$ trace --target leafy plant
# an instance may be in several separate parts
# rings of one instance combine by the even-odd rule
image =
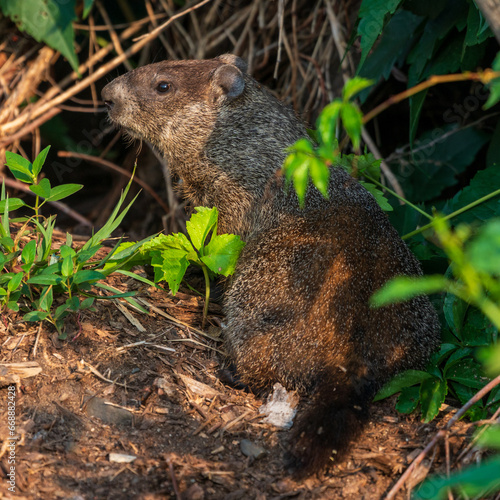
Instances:
[[[360,181],[374,196],[383,210],[389,211],[393,210],[380,189],[380,166],[381,160],[377,160],[372,154],[358,155],[348,155],[342,154],[338,139],[341,131],[340,124],[342,124],[355,149],[359,150],[362,126],[362,114],[358,106],[352,100],[357,93],[371,85],[370,81],[360,78],[354,78],[348,82],[344,88],[342,99],[337,99],[324,108],[318,119],[315,134],[315,142],[305,138],[300,139],[288,149],[289,154],[286,159],[283,168],[287,187],[292,181],[298,196],[300,205],[304,206],[309,179],[324,196],[328,199],[328,188],[330,172],[329,167],[334,166],[340,166],[353,175],[365,177],[370,182]]]
[[[482,426],[477,430],[475,438],[476,444],[479,448],[495,450],[496,454],[477,464],[466,468],[447,477],[434,476],[427,479],[419,488],[414,496],[415,500],[437,500],[449,497],[449,492],[454,491],[466,498],[486,498],[500,490],[500,424],[489,426]],[[500,373],[500,345],[482,351],[482,358],[489,375],[498,377]]]
[[[217,235],[218,212],[217,208],[196,207],[196,211],[186,224],[188,236],[182,233],[178,233],[167,235],[161,234],[147,242],[136,244],[124,243],[118,248],[116,253],[107,265],[111,266],[117,263],[123,267],[123,259],[129,259],[127,266],[149,263],[154,267],[155,277],[155,282],[166,281],[173,295],[177,293],[189,265],[194,264],[202,269],[205,281],[205,302],[203,314],[203,327],[208,313],[210,293],[210,275],[217,275],[229,276],[234,273],[237,260],[245,244],[238,235],[228,234]]]
[[[113,254],[116,248],[103,260],[91,260],[101,247],[102,241],[108,238],[118,226],[133,202],[119,213],[129,189],[130,183],[125,190],[107,223],[80,248],[75,249],[70,235],[66,234],[66,242],[57,249],[53,244],[53,233],[56,221],[55,215],[46,219],[40,215],[40,209],[45,203],[63,199],[84,187],[75,183],[52,187],[48,179],[39,176],[50,147],[46,147],[32,163],[20,156],[10,152],[6,153],[6,165],[17,180],[27,184],[35,196],[35,206],[30,206],[21,199],[8,197],[3,184],[0,205],[0,295],[1,313],[24,311],[24,321],[47,321],[54,325],[61,338],[65,338],[63,321],[69,314],[91,307],[97,298],[130,297],[131,293],[121,293],[111,296],[101,297],[92,293],[92,286],[107,288],[98,282],[117,269],[117,265],[104,269],[106,262]],[[23,207],[33,210],[34,216],[10,219],[11,211]],[[62,303],[58,296],[66,297]]]
[[[372,305],[377,306],[408,299],[420,294],[444,292],[443,313],[447,326],[443,334],[443,343],[439,352],[434,355],[426,372],[413,370],[399,375],[385,386],[375,398],[380,399],[401,391],[397,405],[398,410],[404,413],[413,411],[420,401],[423,420],[428,422],[436,416],[449,390],[463,403],[469,400],[477,390],[483,387],[489,380],[479,362],[475,359],[474,352],[497,341],[500,324],[500,219],[492,219],[475,231],[470,225],[460,224],[453,232],[445,220],[437,217],[433,223],[438,240],[450,260],[449,271],[444,275],[435,275],[411,278],[399,277],[392,280],[372,296]],[[500,407],[500,387],[496,387],[485,402],[481,401],[469,410],[469,414],[474,420],[486,418],[488,412]]]

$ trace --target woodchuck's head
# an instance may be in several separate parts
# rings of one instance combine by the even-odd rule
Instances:
[[[164,61],[138,68],[115,79],[103,88],[102,96],[112,122],[121,127],[132,137],[146,140],[159,148],[160,152],[174,154],[178,149],[185,157],[190,144],[201,143],[209,136],[221,107],[243,95],[248,78],[246,74],[247,64],[237,56],[226,54],[217,58],[208,60]]]

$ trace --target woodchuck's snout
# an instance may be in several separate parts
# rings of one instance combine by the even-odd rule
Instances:
[[[422,368],[439,343],[438,317],[427,297],[419,296],[407,302],[374,309],[369,306],[370,295],[397,275],[420,276],[421,268],[371,194],[340,167],[330,168],[329,196],[327,200],[311,185],[307,190],[305,208],[301,210],[294,190],[285,190],[280,176],[276,175],[286,156],[286,148],[308,133],[291,108],[282,103],[248,74],[245,63],[238,57],[226,55],[206,61],[166,61],[139,68],[118,78],[105,87],[102,94],[112,121],[134,136],[148,141],[163,155],[172,173],[180,177],[185,195],[196,205],[219,208],[218,233],[238,233],[246,242],[233,277],[228,282],[224,300],[226,318],[223,336],[242,383],[257,389],[271,387],[276,382],[310,395],[310,404],[300,412],[291,434],[291,453],[298,471],[309,473],[323,468],[333,454],[340,460],[367,420],[370,401],[384,382],[401,370]]]

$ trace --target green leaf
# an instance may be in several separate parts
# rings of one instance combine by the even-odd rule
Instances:
[[[14,301],[9,301],[7,304],[7,308],[11,310],[11,311],[18,312],[20,308],[18,303]]]
[[[22,262],[31,266],[34,262],[36,257],[36,240],[30,240],[24,247],[22,251],[21,256]]]
[[[435,199],[447,188],[454,186],[458,183],[458,177],[475,159],[479,151],[488,140],[488,135],[482,131],[471,127],[463,129],[457,129],[453,124],[442,128],[428,131],[423,134],[415,141],[414,146],[403,163],[393,164],[406,196],[411,201],[425,201]]]
[[[422,91],[415,95],[409,98],[410,110],[410,132],[409,136],[410,142],[410,146],[413,147],[416,135],[417,135],[418,127],[420,116],[426,97],[428,93],[428,89]]]
[[[5,156],[6,158],[6,165],[17,180],[27,183],[31,183],[35,180],[32,172],[33,168],[32,164],[27,160],[21,156],[6,150]],[[2,4],[4,0],[0,0],[0,7]]]
[[[417,407],[419,402],[420,396],[420,386],[413,386],[411,387],[406,387],[402,389],[397,401],[396,408],[397,411],[404,414],[408,414],[414,411]]]
[[[190,220],[186,222],[186,228],[190,238],[195,248],[203,255],[203,248],[205,245],[208,234],[212,231],[215,235],[217,231],[217,225],[218,211],[216,207],[211,208],[203,207],[195,207],[196,212],[191,216]]]
[[[375,81],[360,77],[354,77],[345,83],[342,93],[344,101],[348,101],[354,97],[358,93],[374,84]]]
[[[161,252],[166,252],[171,256],[175,258],[177,255],[180,259],[183,255],[189,260],[195,262],[199,262],[198,255],[192,244],[182,232],[169,235],[161,235],[144,244],[141,248],[141,253],[149,252],[152,255],[154,251],[158,250]]]
[[[425,500],[434,499],[443,500],[448,498],[448,492],[450,488],[460,493],[465,498],[484,498],[500,488],[500,457],[496,457],[484,461],[479,465],[470,466],[459,472],[451,475],[450,478],[442,477],[432,477],[426,480],[419,488],[413,497],[416,500]]]
[[[361,134],[362,130],[362,122],[363,116],[357,105],[347,102],[342,104],[340,114],[343,125],[347,133],[353,144],[354,149],[358,151],[360,147]]]
[[[155,270],[155,281],[163,280],[167,282],[173,295],[177,293],[189,263],[185,253],[181,256],[180,252],[172,256],[172,251],[166,251],[162,252],[156,251],[152,253],[152,259],[151,263]]]
[[[94,0],[84,0],[84,8],[82,18],[85,19],[86,19],[89,14],[94,2]]]
[[[379,390],[374,399],[376,401],[384,399],[400,391],[404,388],[413,386],[422,382],[432,377],[429,373],[417,370],[407,370],[395,376]]]
[[[412,50],[407,58],[407,62],[410,63],[409,82],[410,87],[416,84],[428,75],[428,61],[435,61],[442,53],[443,45],[439,43],[448,35],[450,31],[455,29],[460,19],[466,19],[468,10],[466,2],[460,2],[458,3],[454,0],[447,0],[442,9],[425,22],[423,32],[417,43],[415,43]],[[450,44],[444,44],[444,49]]]
[[[80,305],[80,309],[84,310],[85,309],[89,309],[94,304],[95,298],[93,297],[87,297],[82,301]]]
[[[67,300],[64,303],[57,307],[53,315],[54,319],[62,319],[68,315],[67,310],[69,309],[70,303],[69,305]]]
[[[490,108],[500,101],[500,78],[496,78],[490,82],[488,86],[490,91],[490,94],[487,101],[483,107],[486,110]],[[500,52],[498,52],[494,60],[492,65],[492,69],[497,72],[500,71]]]
[[[76,295],[66,300],[66,304],[68,305],[68,309],[69,309],[74,312],[78,311],[80,307],[80,300],[78,296]]]
[[[304,206],[305,198],[308,185],[309,174],[309,170],[310,158],[305,156],[302,163],[297,167],[293,173],[293,180],[294,186],[299,202],[300,207],[303,208]]]
[[[66,245],[62,245],[59,249],[59,251],[61,258],[74,258],[76,255],[76,251],[71,248],[70,246]]]
[[[486,373],[493,377],[500,375],[500,343],[498,343],[487,348],[481,349],[478,354],[478,359],[483,363],[484,367]]]
[[[358,68],[362,67],[367,57],[384,26],[384,20],[388,14],[393,14],[401,2],[401,0],[363,0],[360,7],[359,14],[358,35],[361,36],[361,51],[362,49],[361,59]]]
[[[24,272],[18,272],[11,278],[7,284],[7,289],[8,287],[9,292],[14,292],[19,286],[24,276]]]
[[[43,289],[39,300],[39,307],[44,311],[50,311],[53,301],[53,295],[52,286],[48,286],[48,287]]]
[[[74,47],[74,34],[72,22],[77,19],[75,13],[75,0],[66,1],[52,0],[25,0],[21,2],[6,0],[0,0],[0,7],[3,13],[14,21],[20,30],[26,32],[38,41],[42,41],[59,52],[67,58],[74,70],[78,71],[78,61]]]
[[[23,318],[24,321],[31,322],[41,321],[45,319],[49,316],[50,313],[45,311],[31,311],[24,315]]]
[[[86,263],[98,252],[101,247],[97,245],[93,247],[85,250],[80,250],[77,252],[75,252],[76,262],[78,264],[82,264]]]
[[[435,378],[431,378],[422,382],[420,389],[420,398],[422,414],[422,420],[427,423],[434,419],[439,412],[439,409],[443,403],[448,391],[447,381]]]
[[[226,277],[234,273],[235,267],[239,256],[245,244],[243,241],[241,241],[239,236],[230,234],[225,234],[212,237],[210,243],[206,246],[205,255],[200,258],[206,264],[209,269],[215,273],[224,275]]]
[[[9,211],[13,211],[18,209],[24,206],[27,206],[25,202],[18,198],[10,198],[9,197],[8,202]],[[6,204],[6,200],[2,200],[1,202],[0,200],[0,212],[4,213]]]
[[[483,388],[485,384],[489,382],[489,378],[485,376],[483,369],[473,358],[464,358],[447,370],[446,375],[448,379],[456,381],[468,387],[479,389]]]
[[[62,282],[62,277],[58,275],[54,274],[38,274],[28,279],[27,282],[28,284],[47,285],[56,285]]]
[[[323,161],[318,158],[311,158],[309,163],[310,173],[311,178],[313,183],[323,196],[327,199],[329,198],[328,191],[330,173],[329,169]]]
[[[98,281],[105,278],[104,274],[98,271],[92,270],[80,270],[74,275],[73,282],[76,284],[80,284],[86,282],[92,283],[93,282]]]
[[[461,333],[466,313],[469,306],[466,302],[450,293],[447,293],[444,300],[443,309],[446,321],[449,327],[456,336],[461,340]]]
[[[465,46],[474,46],[482,43],[489,37],[493,35],[487,23],[480,10],[476,6],[472,1],[469,5],[469,10],[467,22],[467,30],[464,42]]]
[[[389,212],[393,210],[393,208],[390,204],[382,191],[374,184],[369,182],[359,181],[373,196],[382,210]]]
[[[73,272],[73,259],[68,256],[62,259],[61,272],[62,276],[67,277],[72,276]]]
[[[500,276],[500,219],[495,219],[489,221],[481,227],[479,235],[468,245],[465,254],[467,259],[476,269],[495,276]]]
[[[428,275],[430,276],[414,277],[400,276],[392,279],[380,289],[374,293],[370,300],[370,304],[375,307],[380,307],[391,303],[404,301],[420,295],[435,293],[445,290],[450,282],[443,275]]]
[[[48,153],[50,149],[50,146],[48,146],[40,152],[33,162],[33,174],[36,178],[38,176],[45,162]]]
[[[341,109],[343,105],[342,100],[336,99],[325,107],[322,111],[317,121],[317,130],[320,139],[320,143],[333,150],[337,145],[336,141],[337,127]],[[302,139],[297,142],[303,141],[308,143],[308,149],[311,151],[304,151],[302,152],[313,154],[313,147],[310,142],[305,139]]]
[[[464,188],[448,203],[444,212],[448,214],[466,206],[497,190],[500,185],[500,169],[498,165],[492,165],[485,169],[478,171],[468,186]],[[453,220],[454,224],[461,222],[471,223],[472,222],[477,222],[477,219],[484,221],[495,216],[500,216],[500,196],[497,195],[457,216]]]
[[[117,269],[116,273],[125,275],[152,287],[159,288],[157,284],[150,280],[136,273],[121,269]]]
[[[33,193],[44,198],[48,198],[51,192],[51,185],[49,179],[43,177],[37,185],[31,185],[29,188]]]
[[[0,239],[0,245],[5,248],[10,252],[11,252],[15,249],[14,248],[15,245],[13,240],[11,237],[7,236]]]
[[[392,17],[391,17],[384,28],[379,40],[373,50],[366,59],[362,67],[358,66],[358,74],[363,77],[378,80],[382,77],[386,80],[390,77],[393,68],[397,62],[407,54],[418,35],[418,29],[424,19],[424,17],[400,8]],[[367,91],[363,91],[360,96],[362,103],[370,93]]]
[[[48,201],[57,201],[65,198],[73,194],[83,188],[83,185],[77,184],[67,184],[63,185],[57,186],[51,189],[50,194],[46,199]]]
[[[477,444],[484,447],[499,449],[500,451],[500,425],[495,425],[497,426],[492,426],[488,428],[478,437]]]

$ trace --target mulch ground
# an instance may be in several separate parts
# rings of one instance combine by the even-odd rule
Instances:
[[[71,318],[67,325],[68,340],[60,341],[50,326],[22,322],[20,317],[4,317],[0,329],[0,363],[37,362],[42,370],[37,375],[20,379],[16,396],[16,430],[19,436],[15,452],[16,492],[9,492],[7,478],[9,451],[4,445],[0,451],[0,498],[25,499],[124,499],[151,500],[172,498],[190,500],[219,499],[378,499],[384,497],[410,463],[454,411],[451,407],[431,424],[422,424],[416,415],[404,416],[394,410],[394,398],[374,404],[369,425],[345,462],[334,465],[321,476],[297,482],[288,475],[285,466],[288,433],[263,422],[259,409],[264,400],[250,392],[229,387],[220,380],[219,371],[227,364],[223,343],[218,337],[223,316],[219,305],[211,304],[208,337],[199,333],[203,304],[202,299],[187,289],[173,297],[168,291],[146,288],[133,279],[118,276],[109,283],[120,290],[137,290],[137,298],[151,311],[148,316],[119,301],[99,301],[94,309]],[[445,454],[441,447],[422,462],[410,480],[410,485],[415,485],[429,473],[445,473]],[[468,444],[471,428],[459,421],[450,440],[451,463]],[[8,384],[0,389],[0,438],[6,444]],[[241,450],[249,442],[259,451],[248,457]],[[408,491],[401,491],[396,498],[408,498]]]

